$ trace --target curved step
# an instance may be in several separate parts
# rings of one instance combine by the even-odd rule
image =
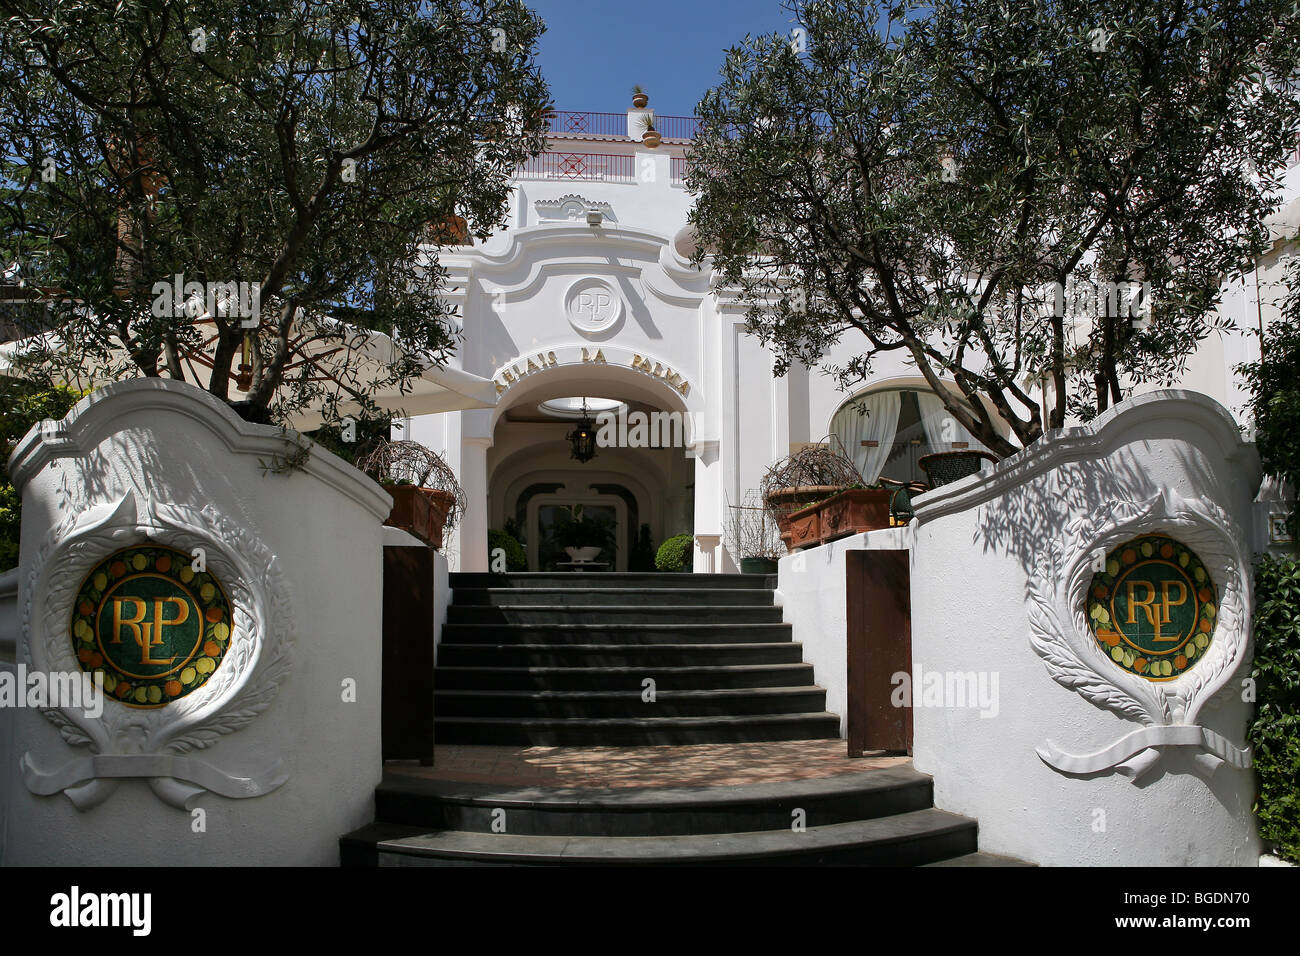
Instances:
[[[932,779],[906,765],[820,778],[759,784],[667,789],[598,790],[470,784],[389,772],[376,792],[376,821],[435,830],[455,830],[491,834],[494,822],[519,835],[642,836],[751,832],[790,828],[797,810],[807,827],[830,825],[925,809],[932,806]]]
[[[395,824],[375,824],[341,838],[341,855],[344,866],[461,865],[861,865],[914,866],[976,852],[976,821],[932,808],[865,820],[811,827],[799,833],[789,828],[747,833],[621,837],[593,836],[582,837],[480,833],[450,830],[430,832]]]

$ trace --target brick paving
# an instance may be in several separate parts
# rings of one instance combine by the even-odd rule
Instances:
[[[731,786],[822,778],[909,763],[908,756],[867,755],[862,758],[848,759],[844,740],[804,740],[794,741],[673,746],[601,747],[436,745],[433,767],[421,767],[411,763],[391,762],[384,768],[389,772],[447,781],[569,788],[656,788]]]

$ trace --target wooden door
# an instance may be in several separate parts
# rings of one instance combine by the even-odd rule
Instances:
[[[906,674],[909,687],[911,682],[910,591],[909,550],[870,550],[846,552],[847,620],[848,756],[862,756],[865,751],[887,751],[912,754],[912,707],[895,707],[892,700],[899,685],[895,675]]]

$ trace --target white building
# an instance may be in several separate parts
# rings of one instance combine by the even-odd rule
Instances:
[[[736,570],[738,560],[722,544],[728,506],[740,503],[775,459],[836,433],[867,477],[920,478],[919,457],[973,439],[944,415],[940,404],[899,352],[882,356],[874,379],[851,396],[818,370],[797,367],[777,378],[769,352],[744,330],[743,306],[715,290],[709,274],[691,265],[685,224],[690,201],[682,182],[692,119],[656,117],[663,144],[650,149],[640,141],[642,109],[622,114],[557,113],[549,151],[520,170],[507,227],[482,244],[444,250],[441,258],[463,317],[464,342],[457,357],[460,369],[497,382],[497,407],[412,419],[405,436],[444,452],[466,490],[469,506],[449,555],[460,570],[487,570],[487,531],[514,519],[527,546],[531,571],[547,560],[538,543],[557,506],[580,504],[617,519],[620,533],[615,569],[625,570],[639,525],[646,524],[654,547],[670,535],[688,532],[695,536],[695,570]],[[592,411],[624,404],[629,411],[681,413],[690,423],[692,447],[601,447],[588,463],[572,459],[567,441],[583,397]],[[1226,290],[1222,309],[1252,331],[1275,315],[1283,249],[1299,218],[1300,175],[1293,161],[1287,180],[1287,201],[1275,219],[1278,242],[1251,281]],[[1240,415],[1245,398],[1232,369],[1259,354],[1255,333],[1211,336],[1190,360],[1182,386],[1205,392]],[[849,334],[827,360],[840,362],[863,345]],[[865,397],[875,415],[837,412]]]

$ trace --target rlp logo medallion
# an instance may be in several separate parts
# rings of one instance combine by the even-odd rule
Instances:
[[[232,609],[220,582],[209,571],[196,572],[185,554],[166,547],[148,544],[125,549],[108,557],[89,573],[78,592],[70,628],[74,650],[84,671],[105,673],[105,690],[129,707],[158,708],[185,696],[202,686],[221,663],[230,641]]]
[[[611,286],[601,279],[592,277],[580,280],[572,285],[566,295],[566,311],[570,324],[578,331],[588,335],[611,332],[621,318],[623,305],[622,301]]]
[[[1119,667],[1153,681],[1171,680],[1194,667],[1211,643],[1217,611],[1216,591],[1206,568],[1194,552],[1176,540],[1162,535],[1145,535],[1117,547],[1107,557],[1105,567],[1094,575],[1089,594],[1089,623],[1100,646]]]
[[[591,325],[600,325],[608,313],[613,301],[612,294],[605,290],[594,288],[578,294],[574,302],[575,311],[580,315],[585,317]]]

